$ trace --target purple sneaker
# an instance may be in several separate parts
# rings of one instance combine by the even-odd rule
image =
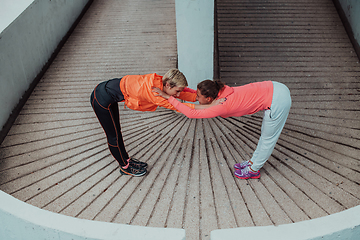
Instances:
[[[248,178],[256,179],[260,178],[260,171],[255,172],[255,173],[251,171],[249,167],[245,167],[245,168],[234,171],[236,172],[234,173],[237,178],[244,179],[250,179]]]
[[[235,164],[234,167],[236,169],[243,169],[248,166],[252,166],[251,165],[249,161],[249,160],[239,163]]]

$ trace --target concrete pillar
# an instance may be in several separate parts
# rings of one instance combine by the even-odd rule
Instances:
[[[196,89],[196,85],[201,81],[207,79],[213,79],[213,67],[214,45],[214,1],[210,0],[176,0],[176,18],[177,36],[178,58],[178,67],[185,75],[188,81],[190,88]]]

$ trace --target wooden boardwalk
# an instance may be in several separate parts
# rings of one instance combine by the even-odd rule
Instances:
[[[166,109],[159,109],[155,112],[135,112],[120,104],[121,127],[129,154],[149,164],[149,172],[145,177],[137,178],[120,175],[117,164],[108,151],[105,136],[92,110],[89,100],[90,93],[99,82],[129,74],[142,74],[155,72],[162,75],[170,68],[176,67],[176,36],[174,0],[134,1],[95,0],[35,89],[0,147],[0,189],[27,203],[54,212],[85,219],[155,227],[185,228],[188,240],[205,240],[210,238],[210,232],[215,229],[286,224],[317,218],[345,210],[360,204],[360,117],[360,67],[358,59],[331,0],[312,1],[308,0],[217,0],[220,78],[229,85],[236,86],[256,81],[272,80],[284,83],[291,89],[293,103],[289,118],[272,156],[261,171],[260,180],[240,180],[233,176],[233,164],[250,158],[259,138],[262,114],[237,118],[195,120]]]

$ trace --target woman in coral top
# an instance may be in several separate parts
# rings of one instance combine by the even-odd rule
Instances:
[[[188,84],[184,75],[177,69],[171,69],[163,76],[157,75],[156,73],[143,75],[128,75],[121,78],[112,79],[101,83],[97,85],[91,95],[91,103],[94,111],[100,123],[104,130],[107,137],[108,146],[112,155],[118,162],[120,166],[120,170],[121,174],[125,174],[133,176],[143,176],[146,172],[147,164],[129,157],[124,145],[120,125],[118,102],[125,101],[125,105],[134,110],[143,111],[155,111],[158,106],[174,110],[176,109],[165,99],[156,96],[152,91],[152,87],[156,87],[160,89],[170,96],[182,99],[182,100],[196,102],[196,91],[186,88]],[[187,107],[194,108],[194,104],[187,104]]]
[[[235,164],[235,176],[241,179],[256,178],[260,178],[260,170],[270,156],[274,148],[287,119],[291,105],[291,98],[289,89],[283,84],[271,81],[259,82],[249,84],[237,87],[229,87],[218,81],[205,80],[197,85],[197,97],[200,104],[209,104],[224,99],[221,104],[210,106],[201,110],[191,108],[181,103],[171,96],[157,88],[152,91],[156,92],[167,100],[178,110],[190,118],[210,118],[219,116],[224,117],[236,117],[253,114],[264,109],[264,115],[261,130],[261,135],[257,147],[250,160],[240,163]]]

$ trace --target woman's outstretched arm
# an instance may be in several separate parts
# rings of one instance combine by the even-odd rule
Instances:
[[[210,104],[206,105],[202,105],[196,104],[194,109],[190,108],[184,104],[183,104],[177,100],[173,97],[165,93],[159,89],[157,88],[153,88],[153,92],[159,93],[155,96],[160,96],[166,99],[179,111],[185,115],[190,118],[210,118],[214,117],[219,116],[225,113],[226,111],[225,107],[221,104],[227,99],[219,99],[215,100]]]
[[[223,98],[220,98],[222,99],[216,99],[209,104],[193,104],[196,106],[193,108],[199,110],[204,109],[221,104],[222,103],[227,99]],[[160,89],[154,86],[152,91],[158,93],[158,94],[154,96],[160,96],[168,100],[169,100],[170,96],[170,95],[167,94]],[[195,92],[197,91],[190,89]]]

